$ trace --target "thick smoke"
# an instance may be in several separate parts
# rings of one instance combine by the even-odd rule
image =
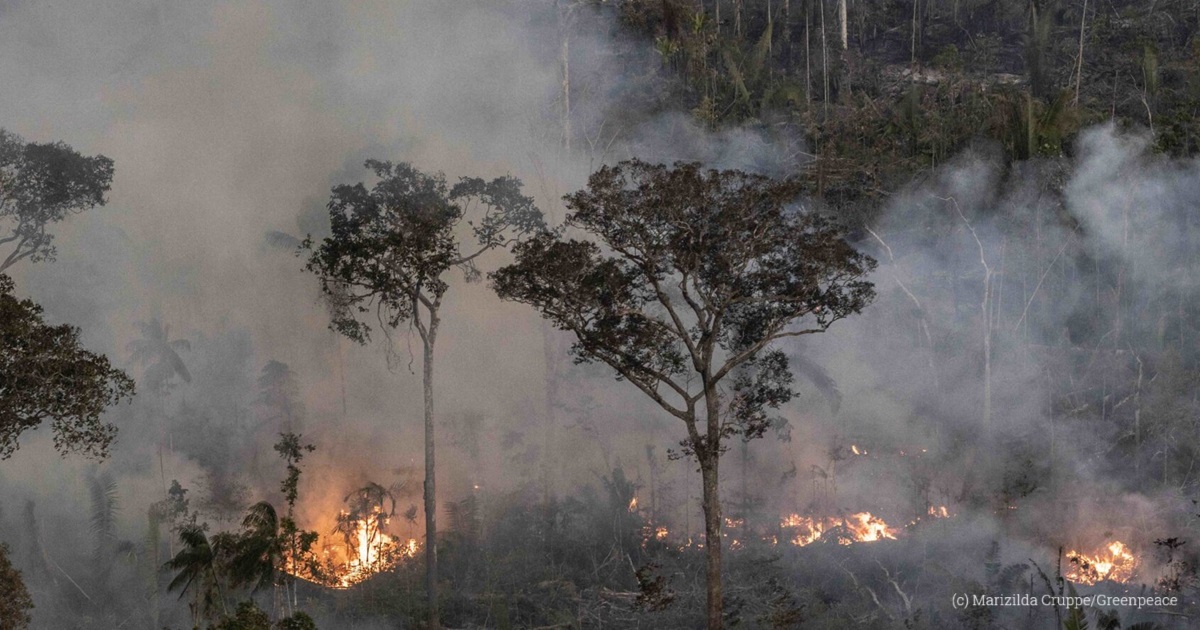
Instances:
[[[89,479],[108,472],[118,481],[120,538],[140,539],[148,506],[177,478],[214,523],[238,518],[238,507],[208,500],[207,495],[276,499],[282,467],[271,448],[277,424],[257,401],[261,368],[273,359],[291,366],[303,411],[294,424],[319,450],[306,461],[299,518],[314,524],[336,511],[346,493],[368,481],[397,485],[402,509],[419,498],[421,384],[402,336],[389,363],[378,344],[361,348],[330,334],[314,280],[290,252],[268,243],[267,234],[322,236],[329,186],[363,179],[365,158],[403,160],[450,177],[516,175],[552,218],[561,219],[560,196],[581,186],[592,167],[631,156],[658,161],[690,160],[784,176],[804,166],[806,156],[796,130],[766,125],[710,133],[682,113],[615,116],[657,63],[652,50],[609,41],[605,16],[579,13],[562,24],[550,3],[228,2],[89,4],[53,1],[0,4],[0,124],[34,141],[64,140],[81,151],[112,156],[118,169],[109,205],[56,227],[58,260],[16,269],[19,290],[45,305],[49,319],[81,326],[86,343],[141,377],[146,367],[126,362],[140,322],[159,321],[192,348],[181,352],[192,381],[157,395],[144,386],[136,404],[112,412],[121,440],[109,462],[55,461],[47,434],[27,436],[17,456],[0,464],[0,529],[28,568],[37,562],[31,537],[58,540],[44,573],[27,571],[34,581],[58,579],[89,552]],[[1192,334],[1184,319],[1099,321],[1092,312],[1167,313],[1148,307],[1194,292],[1193,271],[1178,264],[1194,246],[1186,215],[1200,188],[1197,165],[1154,157],[1146,136],[1102,126],[1083,135],[1072,158],[1003,168],[986,150],[967,153],[890,201],[857,242],[880,260],[877,301],[865,313],[791,349],[804,363],[801,398],[786,410],[791,441],[774,437],[730,450],[725,496],[730,505],[755,488],[779,515],[811,509],[872,511],[902,525],[932,505],[950,505],[962,520],[960,545],[975,550],[1002,538],[1012,558],[1051,558],[1057,545],[1094,545],[1109,534],[1169,535],[1180,512],[1178,497],[1141,495],[1134,488],[1152,470],[1116,468],[1102,451],[1135,402],[1065,414],[1071,378],[1156,372],[1136,355],[1134,340]],[[658,472],[666,521],[696,537],[700,531],[697,482],[691,464],[666,460],[683,431],[599,367],[564,365],[552,444],[545,444],[544,355],[540,323],[529,309],[499,302],[484,285],[453,283],[438,351],[444,501],[468,495],[478,486],[500,493],[536,485],[543,449],[553,450],[559,492],[567,493],[620,467],[645,487]],[[564,28],[571,34],[572,149],[563,150],[560,43]],[[973,498],[1014,491],[1029,490],[999,506]],[[1068,348],[1079,338],[1098,340],[1088,357]],[[166,438],[157,429],[163,415],[175,418]],[[23,515],[33,502],[40,531]]]

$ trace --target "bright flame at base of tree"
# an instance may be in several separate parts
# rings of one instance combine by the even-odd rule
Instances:
[[[1071,582],[1093,585],[1103,581],[1126,582],[1133,577],[1140,562],[1125,545],[1118,541],[1113,541],[1095,554],[1087,555],[1073,550],[1067,552],[1066,556],[1069,562],[1064,577]]]
[[[858,542],[872,542],[885,539],[896,539],[897,530],[881,519],[868,512],[861,512],[840,517],[828,517],[812,518],[791,514],[781,519],[781,527],[786,530],[791,530],[789,541],[795,546],[804,546],[827,537],[835,538],[839,544],[847,545]]]
[[[362,518],[355,518],[351,512],[343,511],[337,516],[337,525],[332,535],[323,537],[315,547],[317,556],[307,563],[301,561],[298,567],[288,562],[288,572],[298,577],[333,588],[347,588],[394,567],[404,559],[415,557],[421,546],[417,539],[400,541],[382,531],[391,519],[380,510]]]

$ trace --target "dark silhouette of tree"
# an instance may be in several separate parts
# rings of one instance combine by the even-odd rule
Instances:
[[[116,426],[101,421],[101,415],[107,407],[134,396],[134,383],[125,373],[112,367],[106,357],[85,350],[79,343],[80,329],[68,325],[50,326],[43,321],[41,307],[29,300],[19,299],[12,294],[13,284],[8,276],[0,274],[0,459],[8,459],[17,448],[19,435],[49,420],[53,431],[55,448],[61,453],[81,452],[88,456],[104,458],[116,434]]]
[[[253,591],[258,591],[267,586],[277,585],[277,568],[283,566],[286,542],[280,533],[280,521],[274,507],[268,501],[262,501],[252,506],[243,521],[243,531],[236,542],[233,556],[228,566],[232,583],[236,586],[250,586]]]
[[[48,227],[70,216],[104,204],[113,177],[113,161],[103,156],[86,157],[62,142],[43,144],[26,142],[20,137],[0,128],[0,248],[9,248],[6,255],[0,250],[0,274],[24,258],[36,262],[54,259],[53,235],[48,232]]]
[[[514,247],[516,262],[491,274],[500,297],[532,305],[559,328],[573,332],[577,359],[606,363],[687,428],[681,452],[697,460],[702,475],[707,557],[707,627],[722,627],[721,548],[721,510],[718,491],[719,463],[726,439],[737,434],[748,440],[762,435],[774,422],[770,412],[792,398],[792,372],[776,341],[823,332],[834,322],[860,311],[874,296],[872,285],[863,279],[875,266],[874,260],[856,251],[829,220],[791,205],[802,191],[798,180],[779,181],[738,171],[703,171],[698,164],[654,165],[635,160],[594,172],[586,189],[567,196],[567,226],[588,233],[595,241],[567,239],[558,233],[545,232]]]
[[[287,364],[272,359],[263,368],[257,380],[259,392],[256,402],[274,412],[271,420],[279,420],[282,432],[291,432],[299,430],[305,411],[303,403],[299,399],[299,387],[296,381],[295,374]]]
[[[176,571],[176,575],[168,585],[168,591],[181,590],[180,599],[190,592],[193,598],[190,606],[196,626],[203,619],[214,618],[219,610],[223,614],[227,614],[223,584],[223,556],[232,550],[232,537],[228,534],[217,534],[210,539],[205,530],[205,526],[192,523],[182,527],[179,532],[180,550],[164,567],[169,570]]]
[[[144,374],[144,381],[153,392],[165,393],[171,385],[171,379],[178,377],[185,383],[191,383],[191,375],[179,354],[182,351],[190,351],[191,343],[183,339],[170,339],[169,326],[162,323],[155,317],[146,322],[135,323],[142,337],[129,343],[126,350],[131,353],[130,360],[142,366],[148,366]]]
[[[387,335],[404,323],[415,328],[422,342],[425,442],[425,478],[423,490],[426,521],[426,582],[430,628],[438,628],[435,462],[433,407],[434,350],[440,323],[442,301],[448,288],[445,274],[454,267],[462,270],[469,282],[481,277],[475,261],[489,250],[508,247],[520,236],[543,227],[541,213],[521,191],[520,181],[508,176],[489,181],[466,177],[450,189],[443,176],[424,174],[408,164],[372,161],[365,164],[380,179],[370,190],[363,184],[335,186],[329,204],[331,235],[318,244],[308,237],[302,247],[312,252],[306,267],[320,278],[322,291],[333,311],[332,327],[356,342],[367,343],[373,324]],[[470,246],[459,241],[456,232],[465,221],[474,238]],[[468,213],[479,216],[466,221]]]

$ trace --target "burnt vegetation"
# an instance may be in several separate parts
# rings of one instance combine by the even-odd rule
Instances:
[[[253,269],[288,275],[290,307],[248,324],[200,298],[191,275],[175,275],[117,323],[74,307],[86,281],[41,274],[70,243],[90,255],[88,238],[63,229],[129,209],[103,206],[124,164],[0,130],[0,628],[299,630],[322,628],[1188,628],[1200,623],[1200,290],[1200,167],[1200,3],[1193,0],[506,0],[486,16],[531,33],[526,52],[552,86],[513,134],[506,126],[504,159],[445,157],[417,142],[361,146],[319,184],[305,208],[289,208],[300,230],[267,229]],[[1098,594],[1178,597],[1178,604],[1137,607],[1080,606],[1078,596]],[[1053,602],[1034,606],[952,605],[952,598],[1019,594]]]

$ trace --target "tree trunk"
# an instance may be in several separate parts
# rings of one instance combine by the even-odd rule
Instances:
[[[805,30],[804,34],[805,42],[805,93],[806,103],[811,104],[812,99],[811,95],[812,91],[811,70],[811,52],[810,29],[811,8],[806,1],[804,6],[805,14]]]
[[[558,25],[561,39],[560,56],[560,64],[562,103],[560,112],[562,133],[563,134],[562,143],[565,150],[569,155],[571,148],[571,140],[572,132],[571,125],[570,72],[569,57],[570,57],[568,13],[569,8],[560,5],[558,12]]]
[[[844,51],[848,49],[848,11],[847,4],[848,0],[839,0],[839,15],[840,37],[841,49]]]
[[[436,527],[435,462],[433,408],[433,354],[437,323],[436,314],[431,314],[429,332],[424,340],[423,373],[425,464],[425,478],[423,488],[426,534],[426,585],[429,614],[428,628],[436,630],[440,627],[438,611],[438,593]]]
[[[720,401],[716,387],[711,378],[709,369],[706,365],[702,373],[705,391],[706,429],[704,444],[697,444],[696,453],[702,476],[702,496],[705,525],[707,624],[708,630],[719,630],[723,623],[723,601],[721,563],[722,547],[722,517],[719,493],[719,462],[721,453],[720,436]]]
[[[723,627],[723,611],[721,569],[722,541],[721,532],[721,510],[719,498],[718,475],[719,458],[717,453],[700,455],[703,492],[703,503],[705,526],[707,626],[708,630],[718,630]]]
[[[1084,43],[1086,16],[1088,1],[1084,0],[1083,7],[1081,13],[1081,22],[1080,29],[1076,71],[1076,81],[1073,105],[1078,106],[1080,94],[1082,71],[1082,65],[1084,50]]]
[[[822,69],[823,91],[823,120],[828,119],[829,84],[828,69],[828,50],[826,38],[825,17],[824,7],[825,1],[821,0],[820,5],[820,30],[822,53]]]

